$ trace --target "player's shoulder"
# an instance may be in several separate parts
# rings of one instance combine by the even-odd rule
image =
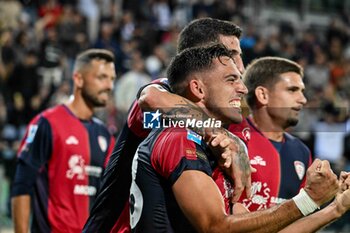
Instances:
[[[237,124],[230,124],[228,130],[232,133],[237,136],[247,144],[250,141],[251,137],[251,128],[249,123],[246,118],[243,118],[242,122]]]
[[[96,117],[92,117],[92,119],[91,120],[94,125],[101,130],[102,130],[109,134],[109,132],[106,125],[105,124],[102,120]]]
[[[284,137],[286,141],[287,142],[295,146],[299,147],[304,150],[309,152],[310,151],[308,147],[297,137],[289,133],[285,132],[284,135]]]
[[[159,78],[154,80],[150,83],[155,84],[163,84],[161,85],[165,84],[163,85],[169,85],[168,79],[166,78]]]
[[[102,120],[96,117],[92,117],[91,121],[95,124],[99,126],[104,127],[104,124]]]
[[[63,105],[57,105],[49,108],[45,110],[40,114],[41,116],[46,118],[59,117],[63,114],[67,113],[67,111],[66,107],[62,104]]]
[[[167,143],[171,146],[175,146],[174,142],[175,143],[180,142],[194,143],[200,145],[204,144],[203,143],[203,137],[192,130],[186,128],[180,127],[170,127],[172,128],[167,128],[161,131],[161,132],[158,137],[158,141],[162,141],[162,143]]]
[[[45,122],[49,120],[49,119],[53,117],[57,117],[57,112],[61,110],[61,106],[59,105],[47,109],[39,113],[33,117],[29,123],[29,125],[35,124],[39,124],[44,121]]]
[[[156,85],[169,91],[170,90],[170,86],[167,78],[161,78],[153,80],[150,84],[149,82],[149,85]]]
[[[295,143],[296,143],[300,144],[298,143],[304,144],[299,138],[287,132],[285,132],[284,135],[285,140],[288,141]]]

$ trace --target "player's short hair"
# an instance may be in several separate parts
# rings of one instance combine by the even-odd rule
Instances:
[[[219,38],[220,35],[227,36],[235,36],[239,39],[242,33],[242,31],[240,27],[231,22],[217,19],[209,18],[201,18],[193,21],[184,28],[180,33],[178,41],[178,53],[185,49],[198,46],[203,46],[215,43],[220,43]]]
[[[254,107],[256,99],[255,93],[255,89],[260,86],[262,86],[270,89],[273,88],[280,78],[280,75],[287,72],[294,72],[298,74],[303,78],[304,73],[303,72],[303,68],[297,63],[287,59],[278,57],[264,57],[262,58],[256,59],[250,64],[248,66],[243,76],[245,84],[248,90],[248,93],[246,97],[247,103],[250,107]]]
[[[186,49],[174,57],[168,67],[167,71],[167,75],[170,87],[174,93],[184,96],[186,91],[187,78],[192,74],[196,72],[204,72],[212,68],[213,60],[224,56],[229,57],[233,57],[233,52],[227,49],[224,45],[220,44],[216,44],[205,47],[195,47]]]
[[[80,70],[88,65],[89,65],[92,60],[104,60],[108,63],[114,62],[114,56],[112,52],[108,50],[104,49],[89,49],[87,50],[86,50],[77,55],[75,62],[74,69],[74,71]]]

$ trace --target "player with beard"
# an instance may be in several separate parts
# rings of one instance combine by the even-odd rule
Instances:
[[[34,118],[30,123],[18,153],[18,163],[12,191],[12,205],[14,226],[17,233],[27,233],[29,229],[30,212],[33,212],[31,231],[44,233],[53,232],[81,232],[89,213],[90,205],[96,195],[102,173],[114,146],[114,139],[100,120],[93,117],[95,107],[105,107],[111,94],[116,76],[113,54],[108,50],[90,49],[78,55],[75,62],[73,74],[73,100],[66,104],[59,105],[44,111]]]
[[[249,155],[252,166],[258,170],[252,176],[253,183],[252,186],[253,197],[249,198],[242,197],[240,201],[251,211],[256,210],[265,209],[275,205],[298,194],[299,190],[305,186],[306,171],[312,162],[310,151],[299,139],[284,131],[290,127],[294,126],[298,123],[299,113],[307,101],[303,93],[305,88],[303,81],[303,70],[299,65],[292,61],[283,58],[273,57],[264,57],[253,61],[247,68],[244,74],[244,80],[248,89],[248,93],[246,99],[252,113],[240,126],[232,124],[229,129],[236,134],[240,134],[247,139]],[[270,174],[273,170],[273,176]]]

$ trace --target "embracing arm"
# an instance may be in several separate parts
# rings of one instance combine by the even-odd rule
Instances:
[[[224,203],[221,195],[215,184],[211,178],[202,172],[193,170],[191,171],[185,171],[179,178],[173,186],[174,195],[182,210],[186,216],[199,232],[210,232],[214,233],[218,232],[222,233],[229,232],[276,232],[296,220],[303,216],[292,199],[274,208],[266,210],[251,213],[231,215],[226,215],[225,212]]]
[[[162,112],[170,118],[174,120],[182,120],[187,119],[190,117],[199,120],[206,120],[209,116],[199,107],[195,104],[189,100],[183,97],[173,93],[171,93],[159,84],[152,84],[145,87],[141,92],[138,100],[138,104],[142,111],[154,111],[158,109],[162,110]],[[202,135],[204,135],[204,128],[197,128],[193,130]]]
[[[188,219],[199,232],[277,232],[303,216],[297,205],[296,199],[286,201],[281,204],[266,210],[242,214],[238,214],[228,216],[225,213],[222,197],[212,178],[203,173],[198,171],[188,170],[181,175],[172,187],[176,199],[180,207]],[[310,198],[319,206],[330,200],[335,194],[339,187],[335,176],[331,170],[328,162],[324,161],[316,160],[307,171],[307,183],[305,190]]]

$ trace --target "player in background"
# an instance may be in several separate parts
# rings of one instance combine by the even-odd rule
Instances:
[[[15,233],[27,233],[29,229],[30,214],[32,209],[32,219],[31,232],[47,233],[52,232],[81,232],[89,214],[90,206],[98,190],[103,171],[114,145],[114,139],[100,120],[93,117],[94,109],[98,107],[104,107],[110,97],[116,75],[114,64],[114,56],[110,51],[98,49],[91,49],[83,52],[77,56],[74,67],[73,76],[74,89],[73,93],[74,99],[69,103],[59,105],[44,111],[34,118],[30,123],[18,153],[18,162],[12,192],[12,209]]]
[[[247,103],[251,110],[251,115],[246,118],[240,125],[230,125],[229,130],[241,137],[246,139],[248,148],[251,165],[258,170],[252,176],[253,181],[252,190],[253,194],[252,198],[243,197],[239,200],[251,211],[268,208],[294,196],[305,186],[306,171],[312,162],[310,151],[299,139],[287,133],[286,130],[290,127],[295,126],[298,122],[300,112],[307,101],[304,95],[305,86],[303,82],[303,70],[301,66],[290,60],[277,57],[265,57],[254,60],[247,68],[244,74],[244,81],[248,88]]]

